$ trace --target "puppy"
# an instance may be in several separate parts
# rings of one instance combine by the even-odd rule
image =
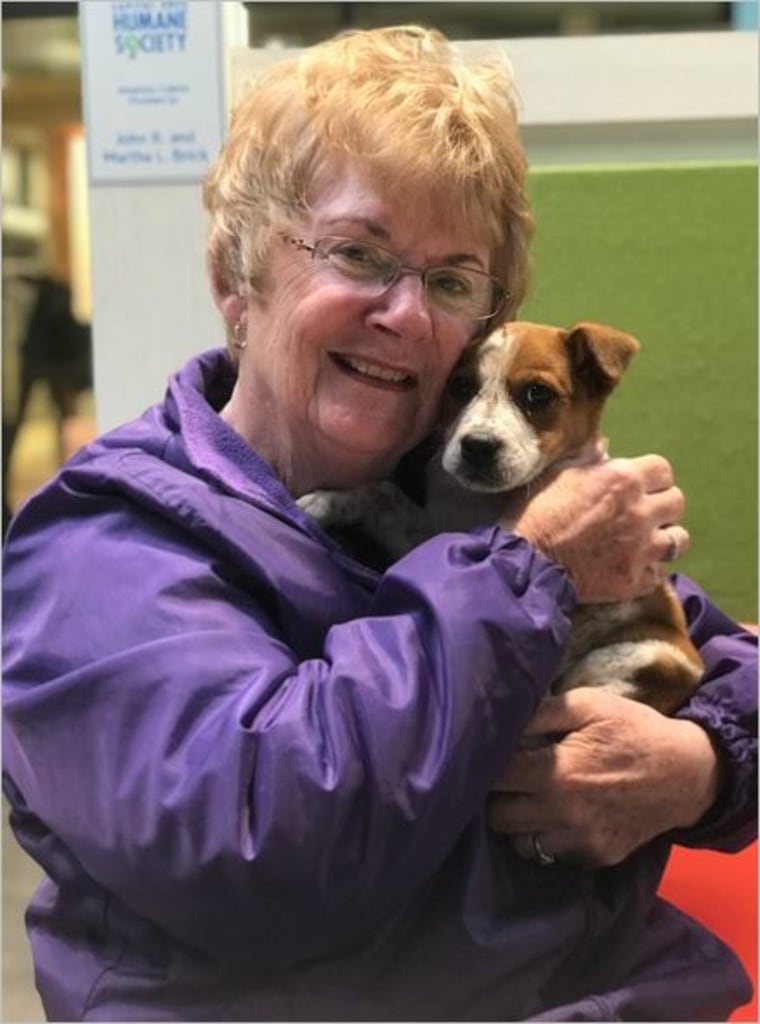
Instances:
[[[634,337],[602,324],[584,321],[567,330],[523,321],[502,326],[466,354],[452,375],[443,407],[443,434],[437,451],[425,463],[420,506],[408,498],[396,485],[386,481],[349,492],[317,492],[302,499],[301,506],[327,527],[357,523],[387,550],[392,560],[436,532],[466,529],[509,517],[509,504],[524,500],[524,490],[562,462],[596,458],[602,440],[599,430],[602,408],[639,347]],[[683,704],[700,682],[704,666],[690,640],[682,607],[669,583],[663,583],[651,596],[615,604],[581,605],[573,615],[573,631],[553,692],[558,693],[580,686],[602,686],[670,714]]]

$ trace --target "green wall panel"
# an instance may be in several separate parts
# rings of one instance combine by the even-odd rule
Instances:
[[[608,322],[635,335],[643,347],[609,403],[604,423],[613,454],[632,455],[658,450],[671,460],[688,501],[686,521],[692,536],[692,549],[677,566],[703,584],[717,603],[738,619],[757,621],[757,225],[757,165],[718,163],[604,168],[541,168],[531,172],[530,188],[537,224],[533,254],[533,287],[519,317],[567,326],[582,318]]]

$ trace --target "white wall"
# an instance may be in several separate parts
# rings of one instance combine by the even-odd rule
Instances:
[[[457,44],[465,51],[505,53],[513,68],[521,105],[522,134],[531,164],[591,164],[639,161],[757,159],[758,75],[758,46],[755,32],[706,32],[474,41]],[[298,50],[239,49],[229,53],[232,101],[238,99],[258,69],[281,56],[296,54]]]
[[[512,60],[523,105],[524,138],[531,163],[602,163],[643,160],[757,159],[757,39],[751,31],[656,35],[521,40],[460,44],[465,47],[503,48]],[[101,430],[134,416],[162,396],[167,376],[195,352],[223,342],[223,333],[209,296],[204,267],[204,224],[199,185],[133,185],[90,188],[96,405]],[[255,69],[290,51],[251,50],[231,45],[218,59],[225,62],[231,97],[239,94]]]
[[[192,353],[225,343],[220,322],[210,297],[205,271],[205,231],[199,184],[142,186],[113,186],[90,189],[95,404],[98,427],[103,430],[133,417],[162,396],[167,379]]]

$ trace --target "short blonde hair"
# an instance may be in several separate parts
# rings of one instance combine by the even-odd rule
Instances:
[[[211,274],[230,293],[246,295],[261,274],[272,237],[308,211],[309,199],[321,178],[344,159],[359,168],[385,196],[428,201],[434,210],[444,210],[453,227],[483,230],[493,250],[492,273],[503,282],[511,297],[499,319],[508,319],[522,302],[527,287],[529,242],[534,225],[524,190],[527,164],[517,125],[517,101],[507,60],[495,56],[467,61],[441,33],[412,25],[343,33],[265,70],[233,112],[227,141],[204,181],[204,203],[210,216],[208,255]]]

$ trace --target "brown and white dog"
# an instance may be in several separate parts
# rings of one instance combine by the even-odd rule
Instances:
[[[602,324],[582,321],[568,330],[525,322],[514,322],[498,329],[466,354],[452,375],[444,405],[442,442],[425,466],[422,508],[387,481],[348,492],[314,492],[299,503],[326,528],[358,523],[395,558],[435,532],[466,529],[508,517],[509,502],[550,468],[566,461],[590,457],[602,440],[599,431],[602,408],[639,347],[634,337]],[[699,684],[703,670],[700,656],[690,641],[682,607],[669,583],[664,583],[648,597],[612,604],[580,605],[574,614],[572,634],[553,693],[581,686],[602,686],[650,705],[667,714],[677,709]]]

